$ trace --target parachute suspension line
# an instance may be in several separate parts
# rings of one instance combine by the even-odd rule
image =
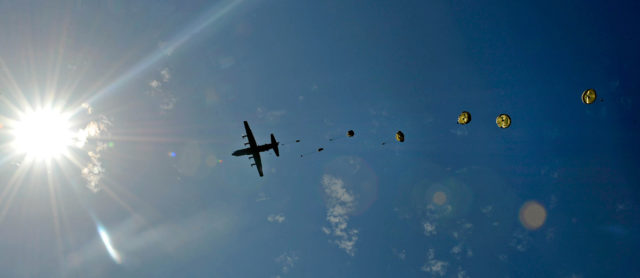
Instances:
[[[355,133],[353,130],[349,130],[348,132],[347,130],[346,137],[347,138],[351,138],[352,137],[356,134]],[[335,138],[330,138],[329,141],[335,141],[340,140],[345,138],[345,137],[337,137]]]
[[[289,144],[299,143],[302,140],[297,139],[297,140],[288,141],[284,142],[279,142],[279,144],[283,146]]]
[[[325,149],[323,148],[318,148],[316,151],[308,152],[300,155],[300,157],[308,156],[322,151]]]

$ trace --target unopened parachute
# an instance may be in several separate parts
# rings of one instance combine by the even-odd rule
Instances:
[[[404,135],[402,131],[398,131],[395,135],[396,136],[396,140],[400,142],[404,142],[405,138],[404,139]]]
[[[353,137],[355,134],[353,130],[349,130],[347,133],[347,137]]]

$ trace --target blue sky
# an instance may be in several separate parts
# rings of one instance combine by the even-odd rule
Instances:
[[[0,271],[2,277],[631,277],[640,271],[633,258],[638,257],[639,200],[637,163],[638,119],[638,28],[635,2],[603,3],[516,1],[268,1],[262,0],[180,1],[78,1],[12,1],[0,3],[0,73],[2,158],[0,168]],[[78,134],[67,156],[47,163],[27,161],[11,147],[11,124],[23,109],[50,103],[72,114],[72,130]],[[260,178],[246,157],[231,157],[233,151],[243,147],[244,120],[249,122],[258,143],[267,143],[271,132],[281,141],[280,154],[262,153],[265,176]],[[527,229],[518,216],[527,203],[545,210],[544,222],[536,229]],[[596,88],[600,100],[588,106],[579,101],[582,90]],[[497,128],[494,117],[507,112],[514,122],[508,129]],[[463,109],[473,114],[471,123],[462,127],[454,122]],[[393,140],[398,129],[407,135],[403,144]],[[352,139],[344,135],[349,129],[356,131]]]

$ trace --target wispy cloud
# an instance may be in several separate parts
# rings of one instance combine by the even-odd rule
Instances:
[[[272,214],[267,217],[267,220],[272,223],[280,223],[284,222],[286,218],[285,217],[282,213],[278,213],[280,214]]]
[[[399,259],[404,261],[406,258],[406,250],[402,249],[401,251],[396,250],[398,249],[393,248],[392,251],[395,256],[399,258]]]
[[[256,197],[256,202],[260,202],[265,201],[270,199],[265,193],[261,192],[260,194],[259,192],[257,199]]]
[[[436,223],[426,222],[424,224],[423,222],[424,234],[427,236],[437,235],[436,227]]]
[[[468,278],[470,277],[465,270],[463,270],[460,266],[458,269],[457,278]]]
[[[328,235],[332,235],[338,239],[330,241],[336,244],[348,254],[351,256],[355,256],[355,244],[358,238],[358,230],[353,228],[349,229],[348,226],[349,214],[354,210],[356,201],[354,194],[346,189],[344,183],[341,179],[325,174],[322,181],[323,186],[327,199],[327,220],[332,228],[323,227],[323,231]]]
[[[95,120],[91,121],[83,128],[78,130],[74,138],[74,142],[76,147],[83,149],[86,147],[89,160],[86,165],[82,168],[81,173],[82,176],[87,182],[86,186],[93,191],[96,192],[100,190],[101,179],[103,178],[105,171],[101,159],[102,154],[108,147],[108,142],[99,140],[87,147],[88,138],[102,138],[109,137],[108,131],[113,124],[106,116],[101,115]],[[85,103],[81,106],[85,108],[88,114],[93,114],[93,109],[89,104]]]
[[[441,277],[447,275],[447,269],[452,269],[450,277],[458,277],[463,278],[468,277],[467,273],[460,267],[461,260],[473,257],[473,251],[466,242],[472,233],[474,225],[463,218],[458,220],[454,224],[449,221],[442,222],[443,219],[449,219],[453,210],[452,206],[448,204],[440,206],[429,203],[423,213],[422,225],[425,235],[429,237],[435,237],[437,241],[450,242],[453,240],[454,244],[447,248],[429,249],[427,255],[427,260],[421,268],[421,270],[430,274],[435,277]],[[454,260],[448,261],[437,259],[435,255],[436,251],[440,253],[444,253],[447,258],[453,258]],[[490,205],[482,209],[483,213],[490,213],[493,209]],[[440,226],[449,228],[439,230]]]
[[[435,250],[433,249],[429,249],[427,255],[427,260],[421,269],[423,271],[431,274],[434,276],[443,276],[446,274],[449,263],[435,258]]]
[[[448,204],[443,206],[437,206],[430,204],[426,206],[425,217],[423,220],[423,224],[424,234],[427,236],[433,236],[437,234],[437,225],[438,227],[437,221],[441,218],[450,214],[452,210],[452,206]]]
[[[464,136],[468,135],[468,130],[467,128],[462,126],[458,126],[457,128],[453,129],[450,130],[450,132],[458,136]]]
[[[281,270],[282,274],[287,274],[295,265],[299,258],[294,252],[286,252],[276,258],[275,261],[281,266]]]
[[[164,86],[166,84],[171,80],[171,73],[169,68],[163,68],[159,73],[160,77],[149,82],[150,90],[146,93],[148,94],[156,99],[161,110],[166,111],[173,109],[177,101],[177,97],[171,92],[165,89]]]
[[[521,252],[527,251],[531,243],[532,239],[528,232],[522,228],[518,228],[514,233],[511,241],[510,242],[510,246],[514,247],[517,250]]]
[[[168,68],[165,68],[161,70],[160,73],[162,77],[162,81],[165,83],[169,82],[171,75]]]
[[[264,118],[270,122],[275,122],[279,120],[280,118],[286,114],[286,110],[281,109],[279,110],[268,110],[264,108],[260,107],[259,106],[256,110],[257,116],[259,118]]]

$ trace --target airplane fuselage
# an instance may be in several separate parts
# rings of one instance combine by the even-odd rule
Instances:
[[[244,121],[244,125],[246,133],[242,138],[247,138],[248,142],[244,144],[249,146],[248,148],[242,149],[237,150],[232,153],[233,156],[237,156],[250,155],[250,159],[254,159],[254,163],[250,166],[255,166],[260,176],[263,176],[262,165],[260,156],[260,152],[268,151],[269,150],[273,150],[277,157],[279,156],[278,143],[272,133],[270,137],[271,141],[271,144],[257,145],[255,139],[247,121]]]
[[[255,150],[250,147],[249,148],[241,149],[237,150],[232,153],[233,156],[237,156],[252,155],[257,151],[258,153],[268,151],[274,148],[273,147],[271,144],[265,144],[263,145],[259,145]]]

